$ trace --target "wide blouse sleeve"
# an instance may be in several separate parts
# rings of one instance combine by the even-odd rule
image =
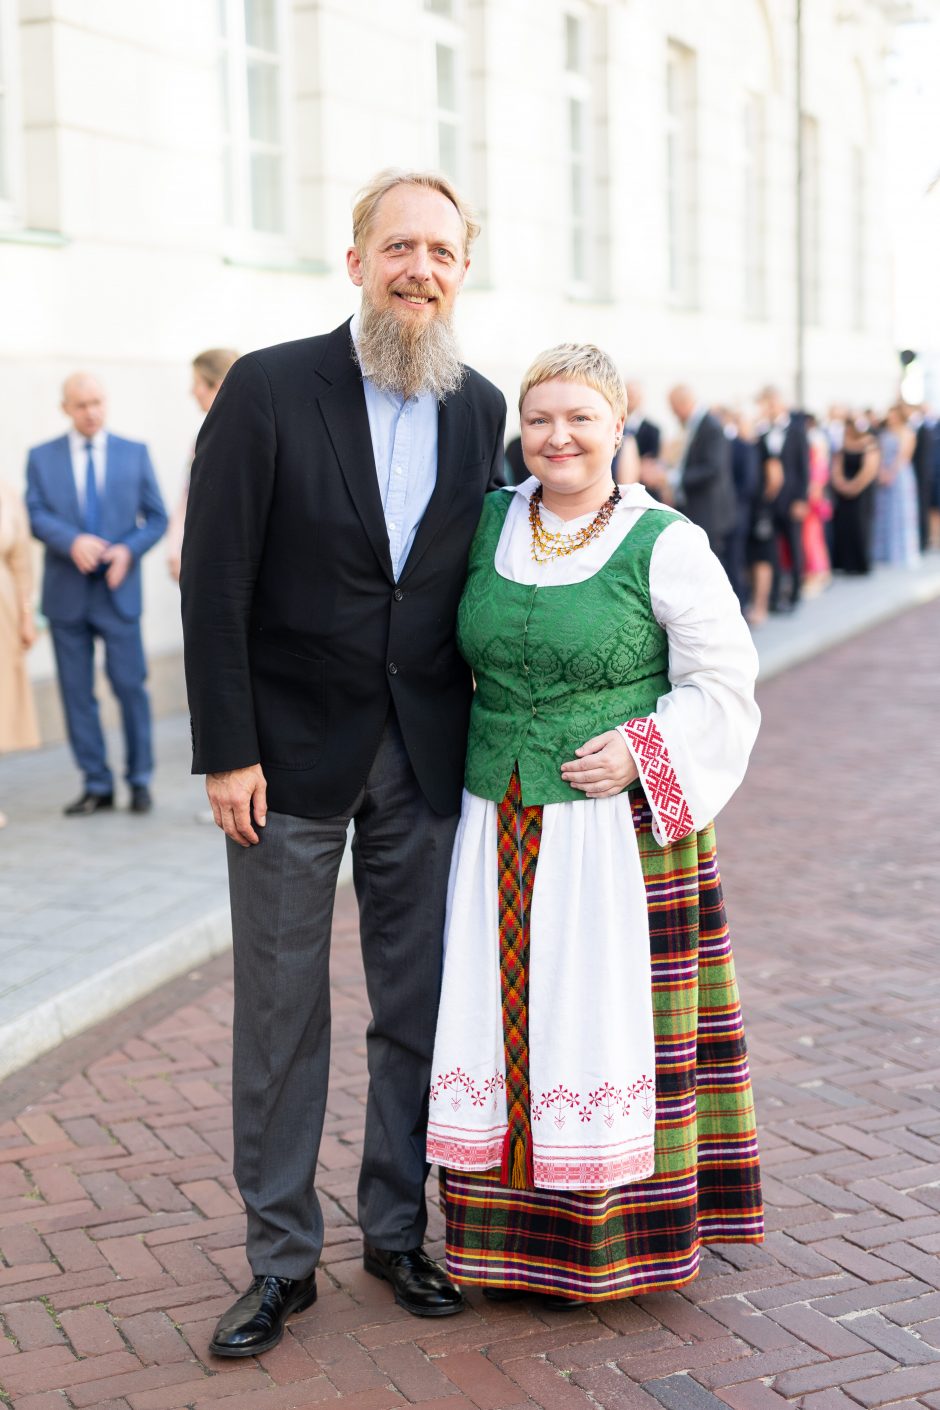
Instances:
[[[667,633],[671,690],[659,699],[655,713],[619,725],[634,759],[651,808],[653,835],[662,847],[704,827],[717,814],[741,783],[760,722],[760,712],[753,696],[759,658],[725,572],[701,529],[683,520],[669,525],[656,540],[650,562],[650,592],[654,615]]]

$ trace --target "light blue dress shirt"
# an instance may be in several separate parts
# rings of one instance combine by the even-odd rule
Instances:
[[[391,561],[395,580],[399,578],[436,483],[438,438],[438,401],[431,392],[406,399],[379,389],[366,377],[362,377],[378,482],[388,535]],[[358,349],[358,318],[356,314],[351,323],[351,334]]]

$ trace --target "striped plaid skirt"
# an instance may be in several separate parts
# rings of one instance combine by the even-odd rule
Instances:
[[[451,1275],[461,1283],[526,1290],[596,1301],[680,1286],[696,1277],[702,1243],[762,1241],[763,1214],[754,1110],[741,1013],[716,855],[713,825],[663,849],[654,841],[646,798],[638,791],[631,799],[649,910],[656,1067],[655,1172],[650,1178],[606,1191],[566,1192],[519,1188],[505,1168],[475,1174],[441,1169],[441,1193],[446,1222],[446,1264]],[[520,944],[518,916],[505,903],[500,889],[500,941],[511,1129],[518,1136],[527,1124],[527,1057],[523,1019],[528,943]],[[532,899],[531,874],[538,855],[538,817],[516,839],[524,909]],[[500,834],[500,866],[505,868],[509,829]]]

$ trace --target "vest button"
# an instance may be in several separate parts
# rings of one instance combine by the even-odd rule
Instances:
[[[402,601],[404,596],[403,592],[400,588],[396,587],[393,594],[394,600],[398,602]]]
[[[388,671],[390,675],[394,675],[398,674],[399,669],[396,663],[392,661],[388,663]]]

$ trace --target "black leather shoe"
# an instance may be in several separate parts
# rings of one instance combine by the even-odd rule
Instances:
[[[270,1275],[255,1276],[248,1290],[220,1317],[209,1345],[210,1353],[220,1357],[246,1357],[260,1354],[276,1346],[283,1336],[285,1320],[292,1314],[303,1310],[315,1302],[317,1296],[315,1272],[305,1279],[297,1280]]]
[[[149,813],[153,806],[151,794],[148,787],[143,785],[134,785],[131,791],[130,811],[139,814]]]
[[[89,816],[99,811],[113,809],[113,794],[94,794],[86,791],[80,798],[64,809],[64,816]]]
[[[406,1251],[381,1250],[365,1242],[363,1248],[363,1263],[366,1271],[392,1284],[396,1303],[414,1316],[437,1317],[453,1315],[462,1311],[465,1305],[463,1296],[444,1271],[426,1255],[421,1247]]]

